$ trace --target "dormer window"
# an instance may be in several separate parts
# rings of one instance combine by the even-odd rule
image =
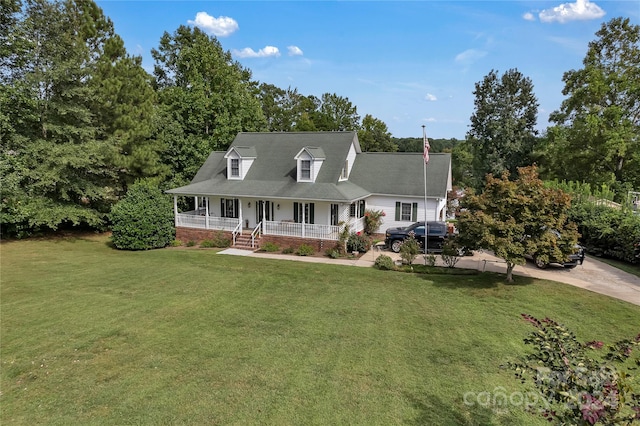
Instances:
[[[315,147],[304,147],[294,158],[297,162],[297,182],[315,182],[325,158],[324,152],[321,148]]]
[[[310,180],[311,178],[311,160],[301,160],[300,163],[300,176],[302,180]]]
[[[239,159],[235,158],[232,158],[230,162],[231,162],[231,176],[234,177],[239,177],[240,175],[240,170]]]
[[[240,180],[244,179],[257,156],[256,153],[255,148],[251,147],[231,147],[224,156],[227,161],[227,179]]]

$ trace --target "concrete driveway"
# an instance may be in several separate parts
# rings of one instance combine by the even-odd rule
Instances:
[[[529,260],[526,265],[517,265],[514,269],[514,274],[565,283],[601,294],[606,295],[635,304],[640,306],[640,277],[627,273],[602,262],[592,257],[587,257],[583,264],[573,269],[567,269],[559,265],[551,265],[546,269],[539,269]],[[478,252],[471,256],[463,257],[456,266],[469,269],[497,272],[506,274],[506,263],[489,252]],[[437,261],[441,262],[439,256]]]

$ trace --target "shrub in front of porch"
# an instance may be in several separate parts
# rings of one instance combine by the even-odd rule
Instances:
[[[378,232],[381,226],[383,221],[383,217],[385,217],[385,212],[381,210],[366,210],[364,216],[364,232],[368,235],[372,235]]]
[[[364,253],[370,248],[371,242],[369,238],[365,235],[358,233],[351,233],[348,238],[346,246],[347,246],[347,253],[356,252]]]
[[[145,250],[165,247],[174,241],[174,220],[171,200],[155,185],[150,181],[142,180],[132,185],[123,199],[113,206],[110,216],[112,224],[112,242],[116,248],[127,250]]]
[[[314,255],[315,251],[311,246],[306,244],[303,244],[297,248],[296,254],[300,256],[309,256]]]

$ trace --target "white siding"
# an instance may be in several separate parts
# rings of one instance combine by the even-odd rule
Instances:
[[[347,168],[348,166],[347,173],[347,179],[342,179],[342,178],[339,180],[348,180],[348,177],[355,162],[356,156],[357,155],[354,143],[352,143],[348,152],[346,160],[347,160]]]
[[[424,198],[393,196],[384,196],[376,195],[369,197],[366,201],[367,205],[367,209],[374,210],[382,210],[385,214],[382,223],[378,232],[383,232],[388,228],[407,226],[414,222],[412,221],[396,221],[395,216],[396,202],[407,203],[418,203],[417,216],[417,221],[425,221]],[[427,220],[444,220],[438,215],[444,206],[446,206],[446,200],[442,200],[427,198]]]

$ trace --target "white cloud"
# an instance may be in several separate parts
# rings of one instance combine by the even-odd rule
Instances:
[[[587,0],[576,0],[576,3],[565,3],[555,7],[552,9],[546,9],[540,12],[539,15],[540,21],[548,23],[555,22],[564,23],[576,20],[588,20],[600,18],[605,15],[605,11],[596,4]]]
[[[464,64],[471,64],[485,56],[486,56],[487,52],[485,51],[474,49],[469,49],[455,56],[455,61]]]
[[[430,93],[427,93],[425,97],[426,100],[429,101],[437,101],[437,97],[434,95]]]
[[[216,18],[205,12],[198,12],[196,15],[195,20],[188,20],[188,24],[198,27],[208,34],[212,34],[219,37],[224,37],[228,36],[239,29],[238,23],[233,19],[229,17],[223,16]]]
[[[295,46],[288,46],[288,55],[291,56],[302,56],[303,54],[303,52],[299,47]]]
[[[247,58],[270,57],[280,57],[280,52],[278,48],[273,46],[266,46],[257,52],[252,49],[247,47],[241,50],[234,50],[233,52],[235,56],[242,58]]]
[[[524,19],[528,21],[535,21],[535,15],[529,11],[522,16],[523,18]]]

